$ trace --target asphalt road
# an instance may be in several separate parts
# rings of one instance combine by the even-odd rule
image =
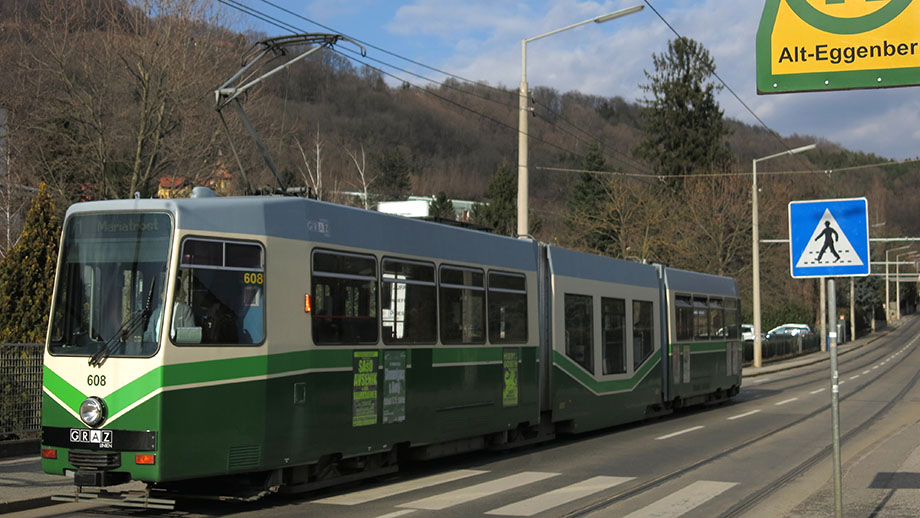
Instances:
[[[297,497],[272,496],[254,503],[187,503],[163,515],[190,518],[227,516],[253,518],[315,517],[356,518],[511,516],[564,517],[711,517],[715,516],[826,517],[834,514],[831,453],[830,372],[827,362],[746,379],[741,393],[733,402],[596,433],[559,439],[549,444],[506,453],[479,453],[413,465],[399,475]],[[920,317],[910,317],[886,336],[840,358],[841,433],[843,440],[844,516],[920,516],[920,342]],[[69,504],[32,510],[13,516],[150,516],[150,511],[125,511],[108,507],[89,509]]]

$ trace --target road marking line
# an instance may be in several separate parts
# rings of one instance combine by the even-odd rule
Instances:
[[[880,366],[881,365],[876,365],[871,369],[874,370],[875,370],[879,368]]]
[[[698,430],[704,428],[704,426],[697,426],[662,436],[656,438],[656,440],[663,440],[667,439],[687,433]]]
[[[860,374],[864,375],[870,373],[871,369],[868,369],[864,371]]]
[[[524,500],[501,507],[484,513],[491,515],[519,516],[531,516],[607,489],[634,479],[634,477],[623,477],[597,476],[578,483],[564,487]]]
[[[397,511],[376,517],[377,518],[395,518],[416,512],[416,510],[412,509],[403,510]]]
[[[733,483],[709,481],[697,481],[683,489],[674,493],[628,515],[624,518],[675,518],[685,514],[736,485],[738,483]]]
[[[821,388],[814,391],[808,393],[813,395],[824,391],[827,388]]]
[[[757,410],[749,411],[749,412],[727,418],[727,420],[733,420],[738,419],[752,415],[760,412],[762,410]]]
[[[851,377],[847,379],[849,380],[853,380],[859,378],[860,376],[858,373],[857,375],[851,376]]]
[[[753,383],[757,384],[762,383],[769,381],[770,381],[770,378],[766,378],[759,380],[755,380]]]
[[[341,505],[356,505],[387,497],[462,479],[473,476],[488,473],[488,471],[472,470],[456,470],[450,472],[403,482],[330,497],[317,500],[313,503]]]
[[[784,405],[791,402],[798,400],[797,396],[796,398],[792,398],[776,403],[775,402],[775,406],[779,406]]]
[[[440,510],[505,491],[553,477],[558,476],[560,473],[528,472],[523,472],[514,475],[460,489],[399,505],[396,507],[429,510]]]

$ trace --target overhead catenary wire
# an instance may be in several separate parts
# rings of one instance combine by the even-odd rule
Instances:
[[[487,120],[516,132],[521,132],[517,128],[488,115],[434,92],[430,89],[415,84],[403,78],[379,68],[357,58],[346,55],[346,52],[353,52],[349,49],[332,48],[331,50],[354,62],[358,63],[405,84],[413,87],[442,101],[474,114]],[[303,32],[300,28],[249,7],[235,0],[217,0],[221,3],[257,18],[268,24],[293,33]],[[577,155],[574,151],[532,135],[527,135],[535,140],[566,153]],[[328,30],[335,30],[320,24],[316,24]],[[400,68],[388,64],[384,65],[396,69]],[[361,40],[355,39],[354,41],[364,44]],[[372,45],[367,45],[372,48],[377,48]],[[354,39],[345,35],[348,39]],[[460,90],[464,93],[470,92]],[[435,82],[435,84],[444,84]],[[282,8],[286,12],[290,12]]]
[[[342,33],[334,28],[292,11],[269,0],[261,0],[261,2],[287,14],[332,32],[339,33],[365,46],[421,67],[458,80],[490,89],[506,95],[513,95],[514,93],[437,68],[407,57],[354,37]],[[302,32],[301,29],[234,0],[217,0],[222,3],[235,8],[270,24],[292,32]],[[791,149],[779,134],[764,122],[714,69],[708,70],[756,121],[787,150]],[[359,60],[351,59],[397,80],[419,89],[444,101],[500,124],[514,131],[520,131],[516,128],[443,96],[436,95],[427,88],[421,87]],[[515,108],[505,104],[446,83],[440,82],[372,57],[364,57],[382,65],[430,82],[437,85],[500,104],[504,107]],[[534,100],[535,104],[542,106],[556,117],[593,141],[604,144],[603,140],[576,125],[547,105]],[[650,0],[643,0],[673,34],[680,38],[684,38],[669,21],[651,4]],[[621,157],[620,161],[629,166],[638,170],[648,170],[628,158],[625,154],[605,145],[605,149]],[[577,141],[582,139],[541,115],[535,113],[539,118]],[[528,134],[528,136],[538,141],[577,156],[577,153]],[[793,157],[805,166],[809,165],[799,157]],[[658,176],[647,172],[646,176]]]
[[[424,68],[464,82],[486,88],[516,98],[519,93],[492,86],[480,81],[475,81],[458,75],[420,62],[343,33],[347,37],[368,47]],[[587,141],[593,141],[600,142],[606,150],[619,157],[619,161],[638,170],[647,170],[625,154],[608,145],[603,138],[596,136],[581,128],[547,105],[532,97],[535,104],[539,105],[579,132],[587,137]],[[372,57],[366,55],[365,59],[369,59],[382,65],[430,82],[459,92],[486,100],[514,110],[518,109],[515,103],[509,105],[464,89],[442,82],[421,75]],[[334,28],[306,17],[267,0],[260,1],[290,15],[329,31],[341,33]],[[246,7],[247,12],[258,12],[259,16],[253,15],[266,22],[278,26],[278,24],[270,22],[265,17],[271,18],[288,27],[281,27],[298,33],[300,29],[254,9]],[[577,141],[582,140],[576,135],[549,120],[535,111],[534,115]],[[237,0],[218,0],[222,3],[242,5]],[[387,75],[394,77],[391,73]]]
[[[585,173],[601,175],[666,179],[664,178],[692,178],[715,177],[750,176],[750,172],[701,173],[666,175],[631,173],[616,171],[593,171],[580,169],[536,166],[535,169],[554,172],[577,173]],[[762,172],[758,171],[758,176],[773,176],[819,174],[831,175],[837,173],[853,172],[868,169],[920,162],[920,157],[901,161],[889,161],[863,165],[828,169],[815,169]]]

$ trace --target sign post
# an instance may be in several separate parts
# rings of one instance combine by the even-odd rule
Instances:
[[[828,350],[830,354],[834,472],[835,516],[842,517],[842,484],[839,415],[839,390],[837,345],[835,276],[852,277],[869,275],[870,268],[867,202],[865,198],[790,202],[789,209],[790,262],[792,277],[798,278],[828,277],[827,293]]]
[[[920,38],[916,32],[920,20],[920,2],[910,0],[766,0],[757,36],[757,89],[760,94],[809,91],[920,85]]]

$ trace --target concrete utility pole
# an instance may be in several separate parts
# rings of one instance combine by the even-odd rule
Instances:
[[[602,23],[641,11],[645,5],[637,5],[586,20],[530,38],[523,39],[521,44],[522,52],[521,81],[519,93],[519,161],[517,211],[517,237],[527,237],[529,233],[528,208],[528,175],[528,134],[529,128],[528,117],[531,112],[529,106],[529,95],[526,75],[527,51],[527,43],[593,22]]]
[[[753,367],[762,367],[762,339],[760,285],[759,242],[758,188],[757,183],[757,163],[785,155],[790,155],[814,149],[817,145],[812,144],[778,153],[765,157],[753,159],[752,170],[752,259],[753,281],[753,304],[754,348]]]
[[[885,317],[886,325],[889,325],[892,317],[890,305],[890,295],[889,272],[889,253],[893,251],[903,250],[909,248],[911,245],[905,245],[891,249],[885,251],[885,268],[886,300],[884,305],[885,309]]]

